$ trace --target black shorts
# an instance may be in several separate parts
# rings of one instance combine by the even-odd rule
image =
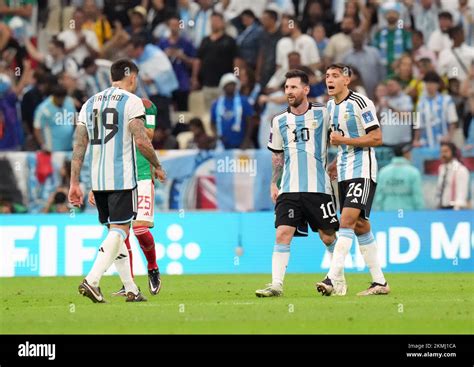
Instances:
[[[98,209],[99,219],[100,223],[105,225],[114,224],[125,224],[130,222],[136,217],[137,211],[137,190],[136,188],[132,190],[110,191],[93,191],[94,196],[97,209]]]
[[[345,207],[356,208],[361,210],[360,217],[367,219],[369,219],[371,208],[375,193],[376,187],[376,183],[367,178],[357,178],[339,182],[338,185],[339,196],[340,212]]]
[[[314,233],[319,229],[327,230],[330,229],[337,231],[339,227],[339,223],[336,214],[336,210],[334,205],[333,196],[321,193],[305,193],[283,193],[278,196],[275,208],[275,227],[282,225],[287,225],[297,228],[300,236],[304,236],[303,232],[307,222],[311,228]]]

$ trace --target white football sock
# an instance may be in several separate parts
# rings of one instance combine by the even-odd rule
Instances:
[[[97,254],[96,259],[94,263],[92,268],[89,273],[85,278],[89,284],[98,288],[100,280],[102,276],[112,264],[117,256],[122,244],[123,244],[126,237],[126,233],[123,230],[116,228],[111,229],[102,243]]]
[[[278,284],[282,286],[286,270],[288,265],[290,253],[290,245],[280,245],[276,244],[274,248],[272,259],[272,284]]]
[[[347,228],[340,228],[339,235],[334,248],[333,257],[329,271],[327,276],[332,280],[338,280],[342,281],[344,278],[344,265],[346,256],[349,252],[352,245],[354,234],[354,230]]]
[[[326,246],[326,249],[329,256],[330,262],[332,262],[333,258],[334,248],[335,250],[335,245],[337,241],[337,237],[330,245]]]
[[[376,242],[372,232],[370,232],[357,236],[359,244],[360,251],[369,270],[371,274],[373,282],[381,284],[385,284],[386,282],[378,259]]]
[[[114,262],[114,263],[123,285],[124,285],[126,293],[131,292],[137,295],[139,291],[138,288],[134,282],[130,266],[130,261],[127,248],[124,241],[122,244],[119,253],[117,257]]]

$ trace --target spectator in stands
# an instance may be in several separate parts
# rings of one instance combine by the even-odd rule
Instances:
[[[165,150],[178,149],[179,147],[178,143],[175,137],[171,134],[170,129],[166,128],[160,124],[155,128],[153,139],[152,142],[154,148],[158,150]]]
[[[173,101],[177,110],[180,111],[188,111],[188,101],[191,85],[192,68],[196,55],[196,50],[191,42],[186,38],[182,34],[180,26],[180,20],[177,14],[169,17],[167,22],[170,33],[168,37],[161,40],[158,45],[166,54],[172,63],[173,69],[179,84],[179,88],[173,92]]]
[[[33,73],[33,83],[23,96],[21,103],[21,113],[26,134],[25,145],[25,150],[35,150],[39,149],[39,145],[34,135],[33,120],[34,122],[34,113],[37,107],[49,94],[51,87],[54,83],[51,79],[51,75],[38,70]]]
[[[136,94],[144,98],[149,98],[156,106],[158,110],[157,119],[162,126],[167,129],[171,128],[170,115],[170,107],[172,94],[179,86],[171,63],[165,53],[158,47],[151,44],[147,44],[146,39],[140,36],[133,36],[130,40],[127,47],[127,53],[130,58],[134,59],[140,69],[138,90]]]
[[[57,75],[65,71],[72,75],[77,77],[79,68],[77,63],[73,57],[66,55],[66,52],[64,42],[55,37],[53,37],[48,45],[48,53],[41,53],[32,43],[29,39],[25,38],[25,46],[30,56],[35,60],[43,64],[48,69],[49,69],[52,75]]]
[[[393,63],[393,73],[388,76],[396,78],[402,87],[404,89],[408,87],[414,78],[414,73],[413,61],[410,54],[404,54],[398,59]]]
[[[459,6],[458,10],[460,15],[460,23],[463,27],[465,32],[466,44],[470,46],[474,46],[474,10],[472,1],[466,0],[459,0]]]
[[[192,34],[192,42],[196,49],[199,49],[204,39],[209,36],[213,33],[216,33],[212,29],[212,19],[214,10],[213,7],[213,0],[198,0],[199,9],[195,15],[193,22],[194,26]],[[222,33],[225,29],[225,23],[223,15],[222,17]]]
[[[275,71],[276,67],[276,48],[278,41],[282,38],[282,34],[278,25],[278,14],[272,10],[265,10],[261,18],[261,22],[263,27],[263,31],[258,48],[258,55],[256,69],[256,79],[262,87],[265,87]]]
[[[241,21],[245,28],[241,33],[237,36],[236,41],[239,51],[239,59],[242,59],[246,65],[254,69],[256,65],[257,61],[258,51],[258,47],[263,34],[263,30],[259,23],[258,23],[255,15],[250,9],[246,9],[241,13],[240,17]]]
[[[357,93],[367,96],[367,93],[365,88],[364,87],[364,83],[362,79],[361,75],[358,69],[354,67],[350,69],[352,69],[351,80],[349,86],[349,88]]]
[[[25,21],[29,22],[33,13],[33,7],[38,2],[35,0],[23,0],[19,1],[11,0],[5,0],[0,3],[0,17],[4,22],[8,24],[11,19],[16,16],[21,17]]]
[[[466,144],[465,149],[469,150],[474,149],[474,64],[471,64],[469,76],[462,82],[461,86],[460,93],[463,97],[467,99],[467,105],[468,115],[463,126],[464,134],[466,137]]]
[[[183,34],[187,38],[192,41],[193,39],[192,37],[193,33],[192,33],[194,26],[194,20],[196,15],[200,9],[200,7],[195,1],[191,0],[177,0],[177,12],[181,21],[182,26],[181,30]]]
[[[254,107],[257,101],[258,96],[260,95],[261,89],[260,84],[256,82],[254,70],[250,67],[241,68],[238,76],[240,81],[240,94],[246,97],[250,105]]]
[[[85,21],[82,29],[93,31],[96,35],[98,42],[100,48],[109,40],[111,39],[113,34],[111,24],[107,19],[102,12],[102,8],[99,8],[98,4],[93,0],[84,0],[83,8],[85,16]]]
[[[112,63],[108,60],[100,59],[96,59],[90,56],[86,57],[82,66],[82,70],[81,81],[85,84],[84,88],[86,95],[88,98],[110,87],[111,83],[110,76],[110,67]]]
[[[440,142],[451,142],[458,120],[455,106],[451,96],[440,93],[440,88],[443,83],[439,75],[433,72],[430,72],[425,75],[424,80],[426,87],[426,94],[422,96],[418,102],[416,109],[418,113],[419,119],[418,123],[414,127],[415,131],[413,145],[416,147],[422,147],[439,148]]]
[[[361,78],[363,81],[365,89],[369,98],[373,99],[375,87],[378,83],[384,79],[385,73],[385,68],[381,61],[378,50],[374,47],[365,44],[365,33],[359,29],[355,29],[351,34],[351,38],[353,46],[342,58],[343,63],[359,70],[361,74]]]
[[[61,72],[57,77],[58,84],[66,89],[67,93],[72,99],[75,107],[78,112],[84,103],[86,103],[88,98],[84,91],[80,87],[77,78],[73,76],[66,72]]]
[[[71,168],[71,161],[65,159],[60,170],[60,182],[58,186],[55,191],[51,193],[47,202],[45,206],[42,210],[43,213],[69,213],[71,208],[68,204],[67,197],[69,189]]]
[[[278,68],[275,73],[267,84],[267,85],[264,91],[267,94],[272,93],[280,89],[285,82],[285,75],[287,70],[282,68]],[[288,53],[287,57],[288,61],[288,70],[296,69],[302,65],[301,57],[300,53],[296,51],[291,51],[293,52]]]
[[[412,33],[412,59],[416,62],[424,58],[429,58],[434,66],[436,64],[437,57],[434,52],[427,47],[424,43],[424,37],[422,32],[418,30],[414,30]]]
[[[352,43],[351,34],[358,25],[353,17],[348,16],[344,16],[344,17],[341,23],[341,31],[334,35],[329,38],[329,41],[324,53],[325,64],[329,65],[333,63],[340,63],[347,52],[352,49],[353,45]]]
[[[121,58],[127,57],[126,51],[126,47],[130,39],[130,36],[119,21],[114,22],[114,30],[112,38],[104,44],[101,53],[103,58],[107,59],[113,62]]]
[[[414,21],[414,28],[422,33],[424,39],[429,40],[431,35],[439,28],[438,15],[439,10],[437,6],[434,2],[434,0],[422,0],[419,2],[414,2],[411,14],[412,13]]]
[[[124,27],[128,27],[130,24],[130,19],[128,13],[130,9],[136,6],[141,5],[142,0],[104,0],[104,13],[111,24],[114,24],[114,29],[116,24],[120,23]]]
[[[326,31],[323,25],[319,23],[312,28],[311,34],[315,41],[317,46],[319,55],[323,55],[329,41],[329,38],[326,37]]]
[[[193,140],[188,143],[187,149],[191,149],[210,150],[215,148],[215,138],[212,137],[206,134],[202,120],[198,118],[192,118],[189,122],[189,126],[190,130],[193,134]]]
[[[397,79],[392,77],[386,81],[387,93],[386,97],[381,100],[379,106],[382,117],[380,121],[382,126],[382,130],[383,142],[385,146],[397,146],[401,144],[409,144],[412,140],[412,136],[413,114],[411,113],[413,110],[413,104],[411,98],[402,91],[400,84]]]
[[[401,144],[393,147],[394,156],[389,164],[381,169],[378,175],[377,184],[377,190],[374,201],[374,209],[385,211],[412,210],[422,210],[424,207],[424,200],[422,186],[422,178],[418,169],[411,164],[411,144]]]
[[[438,208],[443,209],[452,209],[457,210],[469,208],[470,189],[469,182],[470,178],[468,169],[464,166],[460,160],[456,146],[452,143],[444,142],[441,145],[440,158],[442,162],[439,168],[438,185]]]
[[[223,93],[213,104],[211,110],[211,121],[215,137],[216,135],[220,144],[226,149],[246,149],[251,148],[252,144],[251,139],[251,132],[250,119],[253,114],[253,109],[248,102],[246,97],[240,95],[239,91],[239,81],[232,72],[222,76],[219,87]]]
[[[302,24],[301,28],[304,33],[318,24],[322,24],[328,36],[332,36],[336,31],[337,27],[334,21],[334,16],[330,9],[325,9],[322,3],[318,1],[307,1],[304,11],[302,19]]]
[[[426,87],[425,89],[425,84],[423,80],[426,74],[430,72],[435,72],[435,68],[430,59],[428,58],[422,58],[416,63],[418,70],[418,75],[410,81],[407,87],[404,88],[404,92],[410,96],[414,102],[416,104],[421,96],[425,93]]]
[[[206,110],[210,109],[211,104],[220,94],[218,86],[221,78],[224,74],[234,72],[234,68],[235,60],[238,54],[238,49],[235,40],[225,33],[225,23],[222,14],[218,13],[212,13],[211,20],[212,32],[210,36],[204,38],[197,52],[197,59],[193,65],[192,82],[194,89],[198,89],[201,85],[204,97],[204,101]]]
[[[56,37],[65,44],[66,54],[74,58],[77,64],[81,66],[86,56],[98,56],[99,52],[99,43],[96,34],[92,31],[82,29],[85,21],[85,15],[83,9],[76,9],[74,12],[72,21],[70,23],[71,29],[62,32]]]
[[[153,39],[158,41],[166,37],[169,32],[167,21],[173,14],[168,7],[165,0],[151,0],[147,15],[148,32],[152,35]]]
[[[34,124],[34,130],[36,138],[40,145],[40,149],[48,152],[61,151],[72,151],[74,126],[76,109],[72,98],[67,95],[67,90],[61,86],[56,86],[53,90],[52,95],[42,102],[35,111]]]
[[[401,28],[399,23],[401,11],[401,5],[398,3],[385,3],[382,7],[387,23],[387,27],[382,29],[376,33],[374,40],[374,46],[379,50],[381,59],[386,68],[387,74],[388,76],[393,72],[392,63],[401,57],[403,53],[411,51],[411,33],[404,28]]]
[[[451,13],[446,11],[443,11],[438,14],[439,28],[432,32],[428,40],[427,47],[438,55],[442,50],[451,48],[452,42],[449,36],[448,32],[453,26],[453,17]]]
[[[4,23],[0,22],[0,61],[4,61],[14,75],[17,76],[18,72],[18,68],[22,68],[24,62],[27,58],[27,54],[26,49],[19,44],[17,40],[13,37],[11,29]]]
[[[0,73],[0,150],[18,150],[23,143],[23,131],[20,119],[19,120],[16,108],[17,98],[17,94],[11,79],[7,74]]]
[[[474,62],[474,48],[465,44],[464,31],[461,25],[449,29],[449,35],[452,42],[452,47],[444,49],[439,53],[438,66],[438,73],[442,76],[446,76],[449,78],[455,78],[461,80],[468,78],[470,64]]]
[[[135,36],[140,37],[145,39],[147,44],[149,43],[153,43],[153,38],[151,34],[147,28],[147,10],[142,6],[137,6],[131,9],[130,9],[128,13],[130,18],[130,25],[127,27],[125,29],[130,36]]]

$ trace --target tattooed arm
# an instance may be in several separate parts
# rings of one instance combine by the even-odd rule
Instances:
[[[68,198],[69,198],[69,202],[75,206],[81,206],[83,203],[83,193],[79,185],[79,181],[80,173],[84,158],[87,148],[89,141],[86,126],[79,123],[76,128],[74,146],[72,159],[71,164],[71,177],[69,193]]]
[[[273,202],[275,203],[278,196],[279,189],[278,186],[282,177],[284,160],[284,152],[272,152],[272,168],[271,191],[271,197]]]
[[[72,158],[71,165],[71,184],[79,184],[79,179],[80,173],[89,141],[87,132],[87,128],[83,125],[79,124],[76,128],[74,145]]]

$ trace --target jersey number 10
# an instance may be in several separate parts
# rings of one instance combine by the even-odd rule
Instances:
[[[105,144],[113,138],[118,131],[119,127],[118,126],[118,111],[114,108],[106,108],[101,112],[100,120],[103,124],[104,128],[111,131],[105,136],[104,143]],[[91,145],[98,145],[102,144],[102,140],[99,136],[99,109],[94,109],[92,114],[93,126],[93,135],[91,141]],[[108,115],[112,115],[112,123],[107,123],[107,119]]]
[[[291,132],[294,134],[294,142],[298,143],[298,132],[300,136],[302,141],[308,141],[310,138],[309,128],[303,128],[299,131],[296,129]]]

